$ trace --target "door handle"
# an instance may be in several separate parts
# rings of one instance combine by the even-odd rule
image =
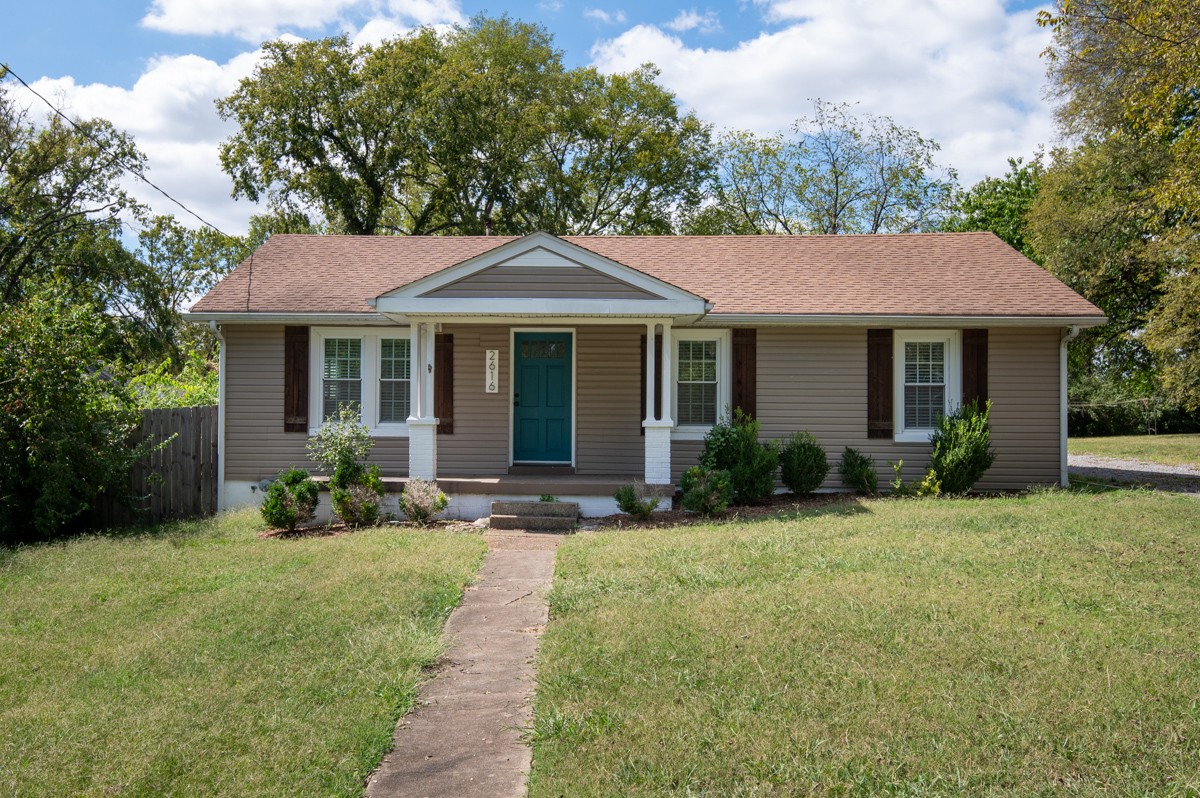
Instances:
[[[513,398],[514,399],[513,404],[514,407],[518,407],[520,405],[519,400],[519,393],[514,393]]]

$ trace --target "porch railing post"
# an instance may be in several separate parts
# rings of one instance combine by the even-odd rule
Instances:
[[[433,346],[434,338],[432,324],[413,321],[410,327],[410,401],[411,411],[408,419],[409,445],[409,479],[435,480],[437,473],[436,435],[438,420],[433,415],[433,403],[434,367]]]
[[[663,341],[662,404],[661,409],[657,407],[655,392],[656,350],[656,324],[652,321],[647,321],[647,361],[645,390],[647,399],[647,414],[643,421],[645,454],[644,466],[645,472],[644,477],[646,484],[671,485],[671,432],[673,425],[670,409],[670,391],[669,382],[671,378],[670,335],[670,322],[663,322]]]

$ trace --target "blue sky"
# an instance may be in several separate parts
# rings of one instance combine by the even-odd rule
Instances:
[[[746,128],[762,133],[785,130],[792,121],[812,112],[811,98],[858,104],[859,112],[889,115],[942,143],[942,162],[956,169],[965,185],[1005,170],[1007,156],[1028,156],[1040,145],[1053,144],[1052,110],[1044,98],[1044,65],[1039,56],[1049,37],[1033,23],[1039,4],[998,0],[756,0],[703,4],[671,0],[529,0],[525,2],[476,2],[472,0],[118,0],[114,2],[26,2],[9,4],[0,33],[0,60],[69,112],[79,116],[104,116],[133,134],[150,159],[150,177],[228,232],[242,232],[254,207],[228,198],[229,182],[216,163],[217,146],[231,131],[215,114],[212,103],[253,71],[261,41],[283,34],[311,38],[345,31],[357,41],[374,42],[423,24],[449,25],[479,13],[504,14],[546,25],[570,65],[593,64],[603,71],[626,71],[650,60],[682,103],[719,128]],[[131,187],[159,212],[177,212],[146,188]]]

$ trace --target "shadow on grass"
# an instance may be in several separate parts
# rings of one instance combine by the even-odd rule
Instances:
[[[776,503],[766,507],[742,507],[732,508],[717,516],[696,521],[714,525],[735,524],[749,524],[765,522],[796,521],[826,517],[845,517],[862,514],[869,514],[874,512],[864,505],[858,496],[839,496],[833,499],[819,502],[794,499],[790,502]]]
[[[229,513],[202,518],[166,521],[155,524],[139,524],[119,527],[70,530],[52,537],[42,537],[30,536],[24,539],[0,543],[0,566],[22,549],[64,545],[81,540],[96,538],[117,541],[155,539],[167,540],[178,545],[193,545],[203,539],[207,539],[234,528]]]

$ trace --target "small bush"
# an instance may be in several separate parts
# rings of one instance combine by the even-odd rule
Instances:
[[[990,429],[988,421],[991,405],[989,400],[981,411],[975,401],[962,406],[953,413],[942,417],[931,439],[933,449],[931,457],[931,470],[940,483],[942,491],[949,494],[961,494],[970,490],[995,461],[996,454],[990,447]]]
[[[544,503],[556,503],[558,500],[554,495],[550,494],[542,494],[539,499],[539,502]]]
[[[838,471],[843,484],[861,493],[872,494],[877,492],[877,477],[873,458],[851,447],[846,447],[838,467]]]
[[[348,526],[353,528],[375,525],[380,517],[380,500],[384,493],[384,488],[378,466],[373,465],[366,467],[362,467],[359,475],[347,484],[334,487],[331,479],[331,502],[334,514]]]
[[[647,520],[660,503],[660,498],[652,493],[643,482],[637,482],[632,484],[620,486],[614,493],[614,497],[620,510],[642,521]]]
[[[933,469],[930,469],[922,481],[917,487],[916,491],[916,495],[920,497],[938,497],[941,493],[941,483]]]
[[[779,456],[782,482],[793,494],[804,495],[813,493],[823,482],[828,473],[829,466],[826,454],[813,435],[807,432],[796,432],[779,448]]]
[[[729,471],[735,501],[740,504],[752,504],[761,502],[774,493],[775,475],[779,465],[779,453],[774,445],[757,441],[761,423],[737,408],[714,426],[704,438],[704,449],[700,458],[700,466],[709,471]]]
[[[693,466],[683,473],[681,482],[682,504],[685,509],[707,516],[723,511],[732,503],[734,495],[731,476],[727,470],[712,470],[699,466]]]
[[[916,492],[914,488],[906,484],[903,479],[903,461],[902,459],[897,462],[889,462],[895,473],[895,476],[891,482],[891,495],[896,498],[901,498],[913,496]]]
[[[441,491],[436,482],[419,479],[411,479],[407,483],[400,497],[400,508],[407,518],[422,527],[435,516],[445,510],[448,505],[448,498],[445,493]]]
[[[261,510],[262,516],[265,522],[276,528],[284,528],[293,533],[299,524],[312,520],[318,503],[318,486],[306,470],[293,468],[279,473],[278,477],[270,486],[266,494]]]

